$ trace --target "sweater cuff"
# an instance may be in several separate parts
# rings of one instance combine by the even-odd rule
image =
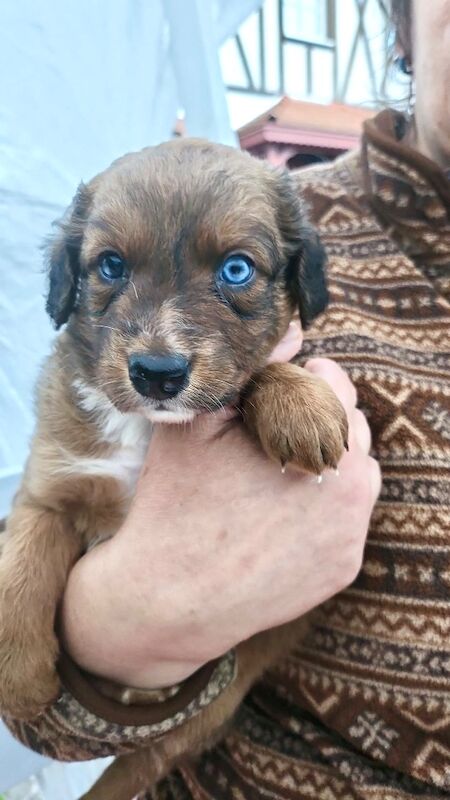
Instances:
[[[32,721],[25,722],[6,717],[4,721],[14,736],[27,746],[36,751],[62,761],[85,760],[107,756],[124,754],[145,746],[154,738],[163,736],[198,714],[224,691],[234,680],[236,673],[236,662],[234,650],[223,657],[207,664],[182,683],[175,696],[157,704],[126,706],[100,693],[88,673],[84,672],[65,654],[61,654],[58,669],[63,687],[60,696],[51,707]]]

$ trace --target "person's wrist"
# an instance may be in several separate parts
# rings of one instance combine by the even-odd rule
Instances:
[[[133,591],[121,591],[120,584],[124,565],[118,568],[117,559],[121,560],[121,553],[116,553],[112,542],[106,542],[95,549],[77,563],[71,573],[62,604],[59,622],[60,633],[63,647],[70,657],[83,669],[93,674],[124,685],[138,688],[155,689],[182,682],[204,665],[204,660],[183,659],[181,649],[179,659],[167,658],[160,654],[162,644],[155,635],[157,625],[148,626],[134,606]],[[126,587],[130,588],[130,576],[127,575]],[[163,638],[168,635],[165,629]]]

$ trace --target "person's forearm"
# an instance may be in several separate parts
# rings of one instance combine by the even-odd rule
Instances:
[[[106,542],[98,547],[76,565],[71,573],[62,605],[59,621],[61,639],[65,650],[78,665],[89,672],[127,686],[150,689],[169,686],[183,681],[201,667],[202,663],[179,661],[167,661],[151,655],[152,643],[149,639],[148,626],[142,631],[142,621],[133,611],[117,580],[118,571],[112,562],[110,543]],[[155,652],[159,645],[155,642]]]

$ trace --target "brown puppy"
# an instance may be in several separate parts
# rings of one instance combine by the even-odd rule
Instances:
[[[153,423],[190,421],[199,411],[212,410],[231,402],[240,404],[243,420],[270,457],[320,475],[325,466],[335,467],[345,444],[347,425],[343,408],[326,384],[293,364],[264,366],[271,349],[282,337],[297,307],[304,326],[326,306],[323,251],[306,218],[290,178],[238,150],[186,139],[125,156],[79,190],[49,250],[50,284],[47,308],[57,327],[68,323],[44,369],[40,383],[37,427],[23,481],[8,522],[0,568],[0,711],[30,719],[56,697],[59,687],[55,667],[59,648],[54,633],[55,612],[71,566],[95,538],[113,535],[123,519],[146,451]],[[238,647],[239,675],[231,687],[197,717],[147,750],[118,759],[87,797],[125,800],[162,777],[182,755],[198,752],[220,731],[253,681],[297,640],[304,627],[303,620],[257,636]]]

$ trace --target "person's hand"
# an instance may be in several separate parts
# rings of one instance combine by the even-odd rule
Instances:
[[[339,475],[327,471],[320,486],[315,478],[288,469],[283,476],[280,467],[266,459],[239,423],[224,426],[223,414],[198,417],[191,427],[156,426],[131,510],[117,535],[82,558],[71,573],[61,613],[66,647],[76,662],[87,670],[126,685],[145,688],[166,686],[184,679],[201,666],[257,632],[299,617],[351,583],[359,571],[371,512],[381,486],[378,464],[369,456],[370,432],[363,414],[356,407],[356,391],[343,370],[331,360],[315,359],[305,367],[328,381],[344,405],[349,419],[349,448],[339,465]],[[301,340],[294,332],[291,340],[277,346],[276,360],[289,360],[299,348]]]

